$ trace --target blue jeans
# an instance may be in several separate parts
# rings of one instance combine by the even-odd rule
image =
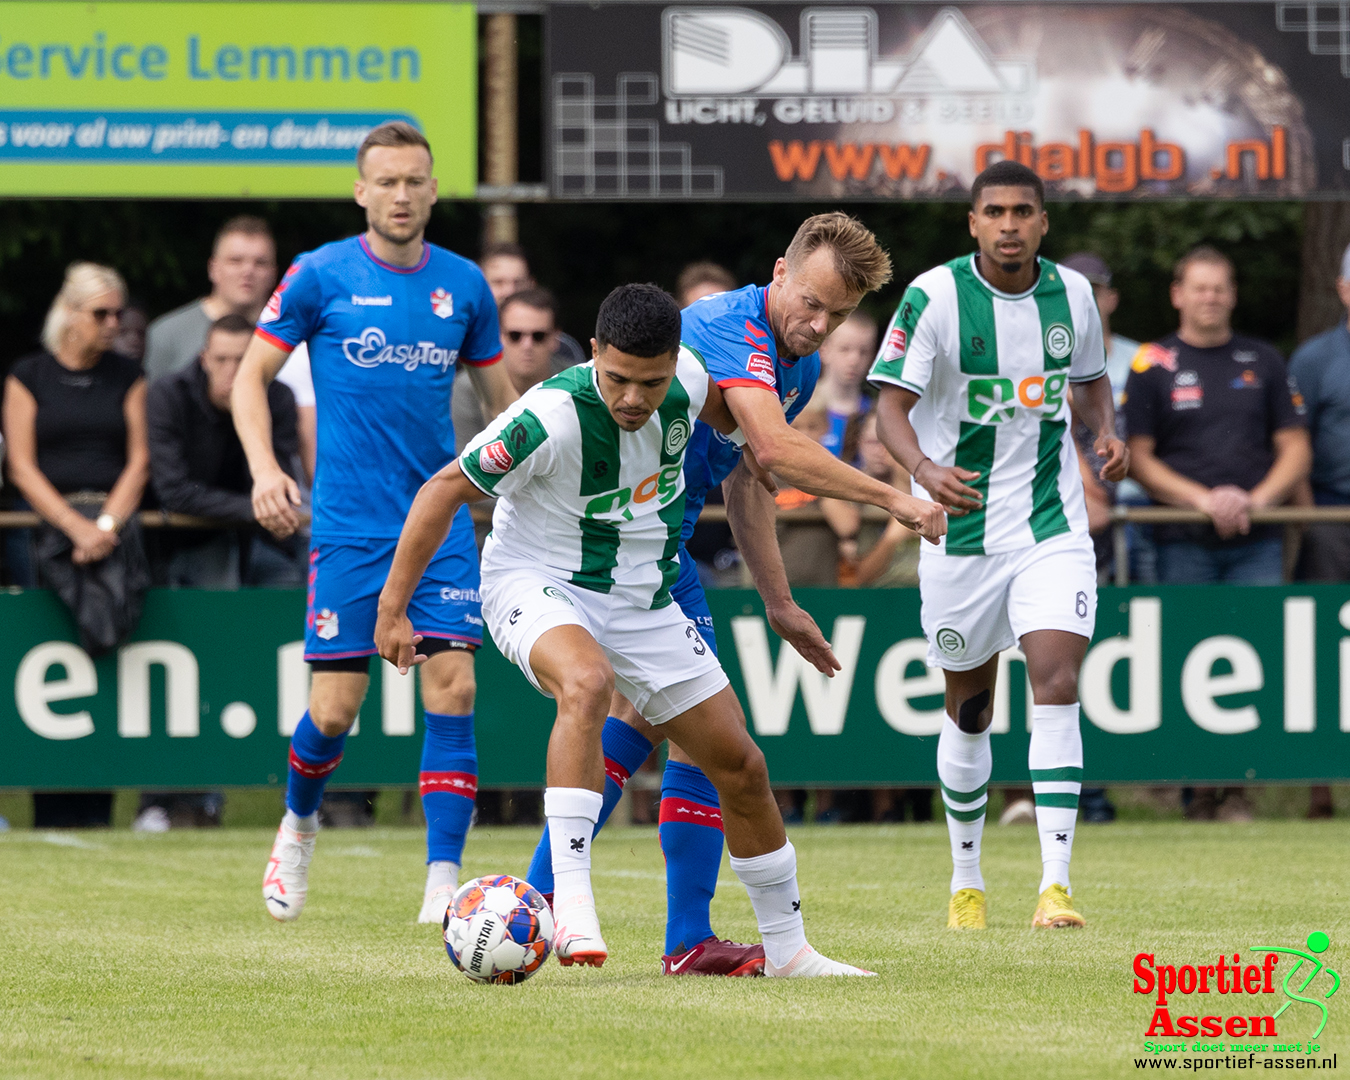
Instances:
[[[1159,583],[1190,584],[1215,584],[1219,583],[1257,585],[1280,584],[1283,579],[1283,545],[1281,537],[1274,537],[1248,543],[1221,547],[1212,547],[1192,542],[1171,542],[1157,544],[1157,569]]]

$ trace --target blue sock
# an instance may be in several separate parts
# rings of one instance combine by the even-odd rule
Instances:
[[[705,775],[695,766],[668,761],[663,776],[659,823],[660,842],[666,861],[667,905],[666,955],[675,955],[713,936],[710,920],[710,904],[715,891],[722,857],[724,834],[717,792]]]
[[[333,737],[324,736],[313,722],[307,709],[298,724],[291,739],[286,804],[290,810],[300,817],[307,817],[318,809],[329,777],[342,760],[346,733]]]
[[[621,797],[627,780],[646,760],[653,748],[647,738],[630,726],[612,716],[607,718],[602,735],[606,777],[602,808],[592,836],[597,835]],[[526,880],[542,893],[552,893],[554,884],[549,833],[547,824],[527,872]]]
[[[465,715],[447,715],[426,711],[424,740],[419,777],[419,789],[427,825],[428,862],[447,861],[460,864],[467,833],[471,822],[478,782],[478,766],[472,713]]]

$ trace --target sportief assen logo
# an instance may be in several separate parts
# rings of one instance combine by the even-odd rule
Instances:
[[[1133,959],[1133,993],[1155,997],[1143,1049],[1152,1054],[1188,1053],[1297,1054],[1306,1057],[1322,1050],[1317,1041],[1328,1023],[1328,1002],[1340,988],[1340,975],[1319,959],[1331,943],[1325,932],[1310,933],[1304,949],[1252,945],[1246,951],[1261,959],[1244,964],[1240,952],[1221,955],[1211,963],[1162,964],[1154,953],[1139,952]],[[1243,1067],[1289,1068],[1336,1068],[1335,1056],[1328,1056],[1321,1065],[1287,1058],[1263,1058]],[[1183,1059],[1182,1068],[1208,1068],[1205,1058]],[[1175,1059],[1154,1063],[1136,1059],[1136,1065],[1176,1067]],[[1184,1003],[1173,999],[1222,994]],[[1284,1015],[1295,1005],[1305,1006],[1289,1016]]]

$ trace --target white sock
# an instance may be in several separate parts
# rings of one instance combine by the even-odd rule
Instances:
[[[319,827],[317,810],[303,817],[299,816],[292,809],[286,808],[282,824],[287,827],[297,832],[304,833],[313,833],[318,831]]]
[[[426,885],[426,889],[428,893],[435,889],[445,886],[457,887],[460,868],[460,864],[449,861],[434,861],[427,864],[428,868]]]
[[[578,905],[594,906],[594,898],[590,880],[591,848],[594,828],[603,804],[603,794],[587,789],[550,787],[545,789],[544,808],[549,827],[554,878],[554,914],[559,915]]]
[[[746,858],[730,857],[731,867],[747,890],[756,916],[768,963],[778,968],[785,967],[806,943],[796,872],[796,859],[794,846],[788,841],[782,848],[767,854]]]
[[[951,893],[967,887],[984,891],[985,885],[980,868],[981,841],[987,803],[987,788],[992,769],[992,758],[989,729],[975,735],[963,731],[947,716],[942,726],[937,749],[937,768],[952,850],[953,869]]]
[[[1070,891],[1069,869],[1082,777],[1083,757],[1078,705],[1047,705],[1035,704],[1032,711],[1033,724],[1029,752],[1029,766],[1035,797],[1037,825],[1040,837],[1043,871],[1040,892],[1056,882]]]

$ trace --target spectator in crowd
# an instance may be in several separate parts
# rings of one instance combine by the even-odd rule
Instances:
[[[222,316],[233,313],[253,323],[257,321],[277,279],[276,249],[269,225],[260,217],[246,215],[228,219],[217,234],[206,271],[212,287],[208,296],[193,301],[154,320],[148,328],[144,362],[145,374],[152,381],[192,366],[200,355],[209,329]]]
[[[1082,273],[1091,284],[1102,324],[1108,376],[1116,399],[1118,433],[1126,437],[1124,413],[1125,389],[1132,362],[1141,344],[1112,331],[1111,319],[1119,306],[1120,294],[1112,284],[1112,273],[1108,264],[1099,255],[1083,252],[1066,257],[1061,264]],[[1092,449],[1092,439],[1086,426],[1075,419],[1075,438],[1088,467],[1083,473],[1090,517],[1095,509],[1102,510],[1100,499],[1106,499],[1106,512],[1111,505],[1147,506],[1151,500],[1138,482],[1128,477],[1118,484],[1104,484],[1097,479],[1102,463]],[[1156,581],[1156,562],[1151,527],[1132,524],[1127,527],[1131,582],[1150,583]],[[1100,569],[1104,570],[1114,562],[1110,530],[1099,520],[1099,528],[1092,529]]]
[[[140,365],[143,361],[146,349],[148,318],[145,308],[139,301],[131,300],[124,309],[119,324],[118,332],[111,345],[112,351]]]
[[[153,383],[148,393],[147,407],[152,479],[163,510],[216,519],[249,528],[193,534],[179,538],[169,568],[169,584],[175,588],[237,589],[241,584],[253,586],[298,587],[304,583],[302,553],[294,537],[276,538],[256,527],[251,495],[252,481],[231,417],[230,391],[255,326],[242,316],[230,313],[213,323],[196,364]],[[298,457],[295,400],[290,388],[275,379],[268,389],[274,451],[283,468],[293,474]]]
[[[149,473],[145,412],[145,383],[137,364],[111,351],[127,291],[117,271],[92,263],[72,264],[44,322],[41,351],[17,360],[5,382],[3,421],[9,477],[28,505],[48,524],[68,537],[73,549],[69,560],[78,567],[100,563],[118,548],[123,530],[139,506]],[[105,792],[80,795],[35,793],[35,824],[39,827],[110,824],[112,794]]]
[[[499,306],[511,295],[536,286],[525,249],[517,243],[501,242],[487,245],[480,260],[479,265]],[[564,354],[555,360],[559,370],[590,360],[590,353],[575,339],[559,329],[555,351]]]
[[[679,306],[683,309],[702,297],[736,289],[738,285],[736,278],[725,268],[714,262],[704,260],[688,264],[678,276],[674,295]]]
[[[557,306],[553,295],[547,289],[531,286],[510,295],[500,303],[499,309],[504,367],[518,394],[571,366],[567,354],[559,348],[560,331],[557,326]],[[491,418],[486,416],[466,370],[457,374],[452,399],[452,415],[457,445],[460,450],[485,427]]]
[[[1304,343],[1293,354],[1289,371],[1305,400],[1312,448],[1311,492],[1302,500],[1320,506],[1350,506],[1350,328],[1344,319],[1338,325]],[[1317,523],[1305,526],[1296,577],[1302,581],[1341,582],[1350,580],[1350,525],[1337,523]],[[1312,788],[1308,817],[1325,819],[1334,815],[1331,789],[1323,784]],[[1350,246],[1344,251],[1336,289],[1343,304],[1350,310]]]
[[[864,391],[866,376],[876,352],[877,325],[873,317],[856,310],[820,346],[821,375],[813,399],[824,406],[828,427],[820,441],[833,455],[855,465],[858,458],[858,428],[862,419],[872,409],[872,400]]]
[[[1283,575],[1281,535],[1270,527],[1251,526],[1250,511],[1284,503],[1308,474],[1311,456],[1301,397],[1292,386],[1279,353],[1266,343],[1232,333],[1231,318],[1237,299],[1233,264],[1216,249],[1200,246],[1183,257],[1175,267],[1171,298],[1179,314],[1178,332],[1140,350],[1127,383],[1125,407],[1132,473],[1157,503],[1199,509],[1211,519],[1208,525],[1168,525],[1155,527],[1159,581],[1169,583],[1279,584]],[[1214,788],[1197,788],[1185,807],[1191,819],[1251,820],[1252,810],[1241,788],[1227,792],[1221,803]]]

